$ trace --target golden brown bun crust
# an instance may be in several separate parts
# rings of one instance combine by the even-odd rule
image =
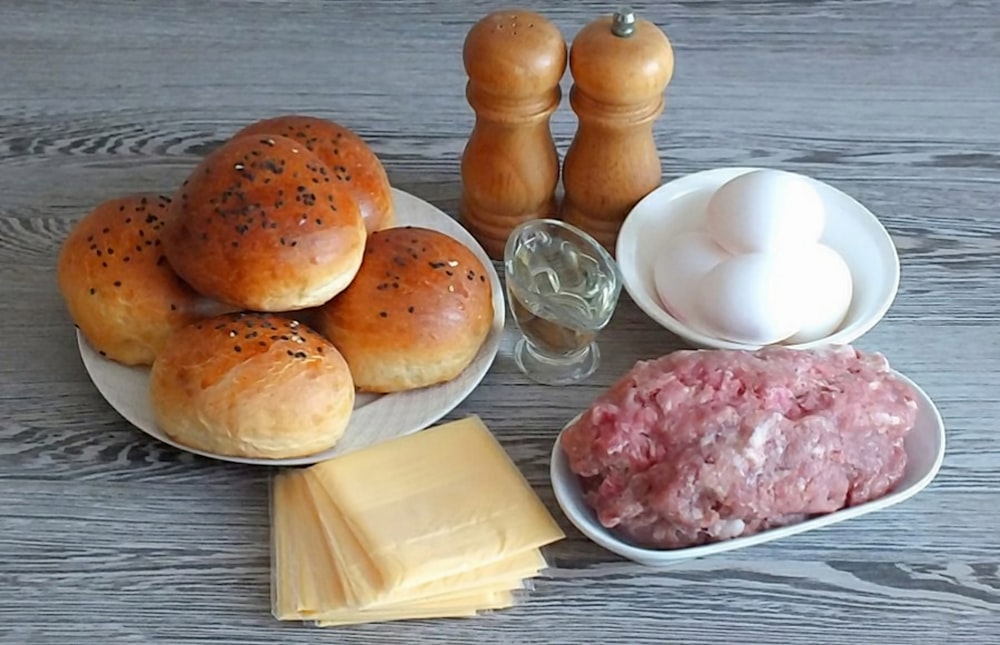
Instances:
[[[285,137],[270,136],[244,136],[229,140],[199,163],[174,198],[172,215],[164,237],[165,254],[173,269],[197,291],[240,308],[271,312],[293,310],[322,304],[341,291],[351,281],[361,262],[366,232],[355,200],[320,159],[301,144]]]
[[[375,232],[370,235],[362,267],[348,289],[318,310],[317,326],[339,349],[349,364],[357,387],[365,392],[394,392],[446,382],[456,377],[472,361],[488,334],[493,321],[492,284],[482,263],[467,247],[444,233],[422,228],[400,227]]]
[[[395,222],[395,212],[388,176],[380,160],[361,137],[349,129],[329,120],[303,115],[283,115],[263,120],[246,127],[235,135],[280,135],[296,140],[318,155],[333,173],[334,180],[345,184],[351,191],[357,201],[368,232],[391,227]]]
[[[151,369],[150,396],[157,424],[166,435],[184,446],[219,455],[258,458],[294,458],[313,454],[333,447],[345,431],[353,408],[355,392],[348,366],[332,344],[314,331],[295,321],[269,314],[242,313],[219,316],[189,325],[172,336]]]
[[[104,356],[128,365],[150,365],[172,332],[198,319],[221,312],[223,308],[202,297],[181,281],[164,258],[160,235],[169,211],[170,197],[153,194],[135,194],[103,202],[77,223],[61,247],[57,268],[58,284],[72,319],[90,343]]]

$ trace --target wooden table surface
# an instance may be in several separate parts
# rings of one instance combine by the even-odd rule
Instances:
[[[587,541],[564,521],[547,480],[547,460],[557,429],[637,359],[657,356],[683,346],[624,298],[602,343],[603,368],[587,383],[558,389],[533,384],[518,373],[509,354],[516,332],[509,326],[495,364],[480,386],[446,418],[481,414],[566,530],[569,538],[547,551],[554,567],[522,606],[479,618],[384,624],[324,631],[275,621],[269,614],[268,469],[215,462],[169,448],[128,425],[99,395],[84,371],[54,277],[56,252],[75,221],[102,200],[133,191],[171,191],[204,153],[251,120],[287,112],[307,112],[341,121],[369,140],[396,185],[456,215],[461,154],[474,119],[464,97],[461,41],[474,21],[502,5],[487,2],[135,1],[3,0],[0,4],[0,522],[0,640],[5,643],[662,643],[988,643],[1000,637],[1000,350],[997,321],[1000,272],[1000,8],[994,0],[751,2],[697,0],[636,7],[668,33],[675,47],[676,71],[656,136],[667,179],[712,167],[742,165],[779,167],[818,177],[856,197],[880,216],[899,248],[903,275],[898,297],[884,320],[858,346],[880,351],[935,398],[948,426],[948,452],[938,478],[918,496],[890,510],[803,536],[657,571],[630,564]],[[571,38],[588,20],[615,7],[602,2],[532,2]],[[575,118],[565,100],[552,125],[561,154],[573,137]]]

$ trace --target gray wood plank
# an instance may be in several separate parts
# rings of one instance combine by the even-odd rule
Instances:
[[[1000,631],[1000,451],[995,424],[1000,416],[998,331],[1000,140],[1000,10],[992,0],[748,2],[704,0],[636,5],[669,33],[677,58],[666,111],[654,130],[667,178],[720,165],[764,165],[807,173],[847,191],[879,214],[900,250],[903,277],[899,295],[885,320],[858,344],[884,353],[935,398],[949,427],[948,453],[938,479],[922,494],[888,511],[781,542],[654,572],[624,561],[584,539],[558,512],[547,479],[547,460],[556,431],[635,361],[678,349],[682,344],[646,318],[626,297],[601,342],[605,361],[593,380],[568,388],[544,388],[521,377],[509,355],[517,332],[509,325],[498,359],[484,383],[447,418],[481,414],[565,529],[569,538],[546,551],[554,567],[520,607],[469,620],[419,621],[330,630],[278,623],[268,614],[268,470],[210,461],[161,445],[127,424],[101,399],[84,372],[54,279],[55,253],[75,220],[108,197],[135,191],[172,191],[204,153],[252,119],[295,110],[333,118],[357,130],[382,157],[394,184],[456,214],[459,191],[458,162],[474,119],[465,99],[460,44],[473,21],[499,6],[489,2],[202,1],[0,1],[0,367],[0,643],[417,643],[551,643],[728,642],[763,643],[984,643]],[[567,38],[610,5],[592,0],[567,4],[552,0],[529,3],[555,21]],[[557,147],[565,153],[577,123],[566,101],[552,120]]]

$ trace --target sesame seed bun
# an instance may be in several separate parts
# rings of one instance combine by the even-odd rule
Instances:
[[[255,458],[291,458],[311,455],[333,447],[345,431],[354,405],[355,392],[348,366],[333,345],[314,331],[295,321],[269,314],[244,313],[219,316],[189,325],[173,335],[151,368],[150,397],[157,425],[168,437],[187,447],[219,455]]]
[[[176,275],[164,257],[160,235],[169,213],[170,197],[145,193],[120,197],[101,204],[77,222],[61,247],[57,265],[58,285],[72,319],[89,343],[104,356],[127,365],[150,365],[172,332],[194,321],[227,310],[223,306],[199,295]]]
[[[444,233],[417,227],[398,227],[375,232],[370,235],[363,263],[354,281],[344,292],[316,311],[317,328],[338,347],[350,366],[356,386],[363,391],[386,393],[413,389],[448,381],[459,375],[471,362],[488,335],[493,320],[492,285],[483,265],[470,249]]]
[[[361,137],[349,129],[332,121],[306,115],[283,115],[256,122],[238,132],[236,136],[255,135],[279,135],[294,139],[315,153],[331,169],[333,179],[344,184],[355,198],[368,231],[380,230],[394,225],[395,215],[389,180],[382,163]]]
[[[175,271],[198,292],[243,309],[267,312],[290,311],[323,304],[346,287],[361,263],[366,233],[358,207],[351,194],[316,155],[291,138],[268,136],[242,136],[229,140],[197,166],[173,199],[172,214],[164,236],[165,256]]]

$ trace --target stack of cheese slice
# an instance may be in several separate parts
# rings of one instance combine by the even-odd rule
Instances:
[[[361,450],[308,468],[278,473],[272,484],[272,611],[278,620],[308,620],[326,626],[406,619],[470,616],[480,612],[512,606],[528,580],[547,566],[539,548],[565,536],[496,440],[477,417],[470,417]]]

